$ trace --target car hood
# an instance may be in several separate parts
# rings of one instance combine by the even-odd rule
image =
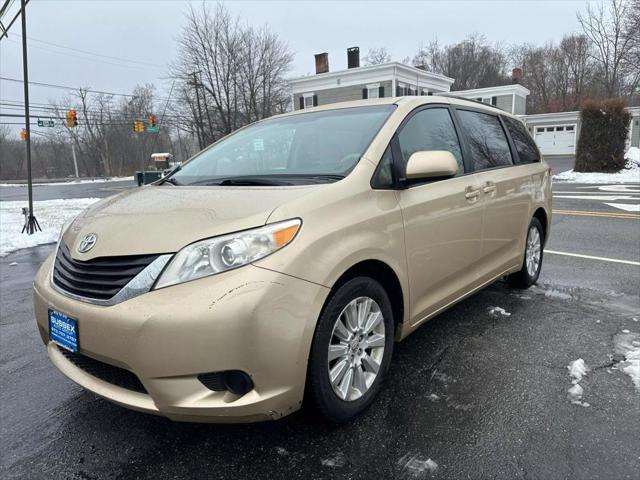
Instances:
[[[84,260],[106,256],[172,253],[197,240],[264,225],[275,208],[310,193],[324,185],[272,187],[177,187],[165,185],[142,187],[99,201],[77,217],[62,237],[75,259]],[[78,244],[87,234],[96,234],[97,241],[91,250],[83,254],[77,251]]]

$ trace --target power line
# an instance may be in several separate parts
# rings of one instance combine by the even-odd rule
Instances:
[[[28,84],[37,86],[67,90],[74,91],[84,91],[84,92],[101,94],[118,96],[131,97],[135,97],[135,95],[118,93],[87,89],[54,84],[45,83],[41,82],[29,81]],[[0,80],[10,81],[16,83],[24,83],[23,79],[17,79],[6,77],[0,76]]]
[[[132,94],[126,94],[120,93],[95,90],[79,87],[73,87],[55,84],[41,82],[29,81],[28,84],[42,87],[62,89],[76,92],[79,91],[90,93],[102,94],[107,95],[129,97],[133,98],[137,98],[137,96]],[[11,82],[23,84],[23,80],[0,76],[0,80],[11,81]],[[167,97],[153,97],[157,100],[167,100]]]

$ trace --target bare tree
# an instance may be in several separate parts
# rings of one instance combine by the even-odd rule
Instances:
[[[486,87],[504,84],[509,81],[506,72],[507,57],[499,46],[489,44],[484,36],[476,34],[471,34],[460,43],[441,47],[436,40],[421,48],[413,59],[413,65],[424,65],[430,70],[456,79],[451,90],[460,90]]]
[[[578,12],[577,16],[584,33],[589,39],[593,47],[592,57],[596,64],[598,71],[598,79],[607,97],[625,96],[629,97],[634,94],[640,82],[640,68],[638,68],[638,53],[640,30],[640,23],[637,18],[638,1],[625,0],[609,0],[607,10],[602,3],[595,6],[588,4],[585,15]]]
[[[382,47],[378,48],[372,48],[368,50],[367,54],[364,59],[365,65],[377,65],[387,63],[391,61],[391,56],[388,51],[386,47]]]
[[[293,57],[286,44],[267,28],[257,29],[243,25],[238,17],[232,17],[222,4],[218,4],[213,14],[204,3],[199,9],[191,8],[187,16],[187,23],[178,42],[178,58],[170,67],[171,75],[179,82],[178,93],[184,107],[181,111],[193,125],[181,124],[182,129],[194,131],[201,148],[248,123],[285,111],[288,107],[289,95],[286,90],[285,77],[290,67]]]

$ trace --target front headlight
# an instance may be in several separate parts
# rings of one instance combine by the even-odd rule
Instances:
[[[258,260],[280,249],[293,240],[301,225],[301,219],[294,219],[253,229],[199,241],[185,247],[174,256],[157,281],[154,289],[161,288],[212,275],[248,264]]]

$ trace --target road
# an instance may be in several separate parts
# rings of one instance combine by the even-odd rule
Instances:
[[[0,390],[0,478],[69,479],[134,478],[362,478],[637,479],[640,468],[640,397],[629,377],[617,368],[622,358],[613,346],[620,335],[631,335],[640,340],[640,315],[640,266],[611,260],[640,261],[640,219],[595,199],[573,199],[560,192],[585,190],[583,185],[555,184],[554,210],[567,212],[554,215],[551,237],[545,257],[539,285],[527,291],[512,290],[499,281],[426,324],[395,349],[390,374],[380,397],[365,414],[345,426],[326,425],[305,410],[273,423],[222,426],[173,423],[165,419],[128,411],[97,398],[69,381],[50,364],[36,330],[30,303],[30,286],[37,267],[51,250],[51,245],[19,251],[0,259],[0,378],[2,386]],[[566,365],[580,357],[592,368],[581,382],[588,408],[568,402],[567,391],[572,386]],[[498,305],[511,315],[489,312]],[[102,190],[84,192],[85,196],[101,196]],[[602,258],[569,257],[563,252]]]
[[[135,184],[133,180],[119,181],[97,182],[72,184],[73,183],[50,185],[33,184],[33,196],[35,201],[65,198],[101,198],[115,194],[125,189],[134,187]],[[4,186],[0,187],[0,201],[18,201],[27,199],[27,186]]]

